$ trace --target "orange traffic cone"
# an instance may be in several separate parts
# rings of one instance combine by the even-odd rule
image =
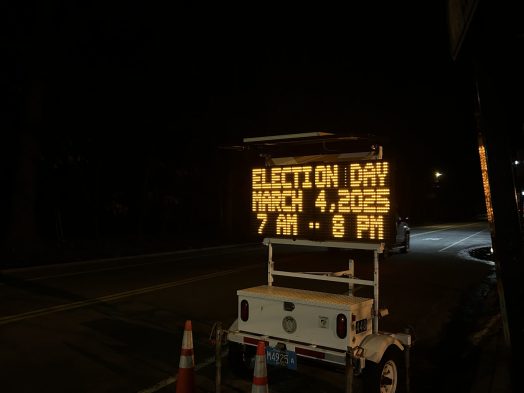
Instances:
[[[193,344],[192,331],[192,325],[190,320],[186,320],[185,324],[181,352],[176,389],[176,393],[195,393],[194,362]]]
[[[251,393],[268,393],[268,389],[267,370],[266,363],[265,342],[259,341],[258,343],[255,361],[254,374],[253,380],[252,389]]]

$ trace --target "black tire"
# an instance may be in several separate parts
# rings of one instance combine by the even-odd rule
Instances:
[[[402,351],[395,346],[390,346],[383,355],[381,361],[377,364],[370,361],[366,363],[363,373],[364,393],[404,393],[406,385],[406,369]]]
[[[410,234],[408,231],[405,236],[405,241],[402,247],[401,246],[401,251],[402,253],[406,253],[409,251],[410,245]]]
[[[228,354],[228,362],[231,369],[236,376],[243,378],[248,379],[252,378],[254,367],[254,361],[256,353],[256,348],[252,347],[253,346],[244,345],[232,342],[229,342],[228,347],[229,347]]]

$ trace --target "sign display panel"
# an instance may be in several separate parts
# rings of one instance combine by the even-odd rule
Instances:
[[[389,162],[380,160],[368,161],[344,162],[257,168],[252,168],[252,203],[251,207],[253,227],[257,234],[264,237],[280,237],[326,241],[383,241],[389,238],[391,230],[390,171]]]

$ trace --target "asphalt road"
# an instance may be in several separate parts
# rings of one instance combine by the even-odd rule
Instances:
[[[192,320],[198,390],[202,392],[214,391],[214,347],[208,339],[213,325],[218,320],[227,328],[236,317],[236,290],[267,283],[265,247],[257,244],[231,246],[195,251],[0,271],[0,392],[104,392],[175,391],[174,378],[177,372],[184,321]],[[413,391],[428,392],[441,390],[447,383],[441,362],[457,362],[449,357],[482,325],[477,308],[492,285],[493,265],[468,257],[467,250],[490,245],[490,237],[486,222],[475,222],[414,228],[411,234],[411,251],[407,254],[393,253],[381,263],[380,290],[380,305],[389,309],[390,315],[381,321],[380,330],[400,331],[409,326],[415,330],[417,342],[413,352]],[[371,257],[367,254],[282,246],[275,250],[275,262],[290,270],[344,270],[348,257],[356,260],[356,276],[367,279],[372,271]],[[344,392],[344,371],[300,363],[298,372],[271,369],[269,377],[271,392],[306,391]],[[223,361],[222,392],[250,391],[251,382],[236,377]],[[315,289],[343,292],[346,288],[315,283]],[[309,283],[282,279],[276,284],[308,287]],[[366,296],[365,289],[359,289],[361,296]]]

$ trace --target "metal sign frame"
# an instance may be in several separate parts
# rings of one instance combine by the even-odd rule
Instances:
[[[372,329],[373,333],[378,333],[379,301],[379,254],[384,252],[385,243],[369,243],[347,242],[325,241],[312,241],[299,239],[295,240],[283,238],[265,238],[262,243],[268,247],[268,286],[272,286],[274,280],[274,276],[283,276],[297,278],[336,282],[347,283],[350,289],[355,284],[368,286],[372,286],[374,290],[373,315],[373,324]],[[374,269],[373,280],[365,280],[359,279],[353,276],[353,271],[352,260],[350,260],[348,271],[342,272],[293,272],[278,270],[275,269],[275,263],[273,259],[273,244],[284,245],[322,247],[373,251],[374,257]],[[348,273],[348,277],[342,277],[343,273]]]

